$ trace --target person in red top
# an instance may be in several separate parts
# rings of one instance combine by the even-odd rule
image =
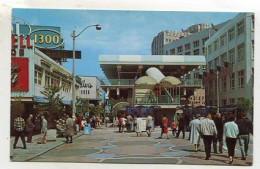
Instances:
[[[168,120],[165,114],[164,114],[162,119],[162,123],[161,127],[162,129],[161,133],[161,137],[159,137],[161,140],[163,133],[166,133],[167,137],[167,139],[169,139],[168,126]]]
[[[118,124],[119,130],[119,134],[121,132],[122,122],[122,118],[120,114],[119,116]]]

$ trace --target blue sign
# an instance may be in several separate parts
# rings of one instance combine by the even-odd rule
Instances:
[[[50,26],[45,26],[31,25],[23,20],[24,24],[18,24],[19,26],[19,34],[25,36],[30,35],[30,39],[33,40],[34,40],[35,46],[35,47],[45,49],[55,49],[59,50],[64,48],[64,38],[60,32],[60,27]],[[12,24],[12,30],[14,31],[12,32],[17,34],[18,32],[17,24]]]

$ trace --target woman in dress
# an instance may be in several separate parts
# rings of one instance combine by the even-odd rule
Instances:
[[[163,134],[166,133],[167,137],[167,139],[169,139],[168,126],[168,120],[165,114],[164,113],[162,120],[162,124],[161,128],[162,126],[161,137],[158,137],[161,139]]]

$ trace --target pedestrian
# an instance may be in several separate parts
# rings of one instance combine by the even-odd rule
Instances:
[[[216,137],[217,133],[216,127],[214,121],[212,120],[212,116],[210,112],[209,111],[206,115],[206,117],[200,122],[199,127],[198,129],[200,134],[203,139],[205,150],[206,156],[205,160],[209,160],[209,159],[211,156],[211,145],[214,137]]]
[[[172,132],[173,136],[175,136],[177,128],[177,124],[176,121],[173,120],[172,124],[171,125]]]
[[[123,134],[124,132],[124,130],[126,126],[126,120],[125,115],[124,113],[121,119],[122,131]]]
[[[213,145],[214,153],[217,153],[217,144],[219,141],[219,152],[222,153],[223,143],[223,128],[224,122],[222,117],[220,113],[218,112],[215,117],[214,120],[216,126],[217,132],[217,138],[216,136],[213,140]]]
[[[137,121],[137,117],[138,116],[134,115],[134,131],[136,131]]]
[[[248,146],[250,139],[250,133],[253,134],[253,126],[251,121],[247,118],[245,113],[242,113],[241,115],[241,119],[238,120],[237,123],[239,130],[239,132],[238,139],[241,151],[242,159],[242,160],[246,160],[246,158],[248,154]]]
[[[167,139],[169,139],[168,126],[168,120],[165,114],[163,114],[162,123],[161,128],[162,128],[161,132],[161,136],[159,138],[161,139],[163,134],[166,133],[167,137]]]
[[[46,136],[48,128],[47,127],[47,120],[46,120],[44,115],[41,116],[42,122],[41,131],[42,137],[40,142],[37,143],[39,144],[46,144]]]
[[[32,139],[33,131],[35,126],[32,121],[33,117],[33,116],[31,113],[26,121],[26,127],[25,127],[27,134],[27,143],[32,143]]]
[[[179,137],[180,133],[181,132],[182,132],[183,138],[184,140],[185,136],[185,120],[183,116],[184,115],[180,115],[180,117],[177,124],[178,126],[178,131],[176,137],[177,139]]]
[[[117,127],[118,125],[118,117],[116,115],[113,120],[113,127]]]
[[[131,132],[131,127],[133,119],[131,115],[129,114],[127,117],[127,124],[126,125],[128,133],[129,132]]]
[[[224,129],[224,134],[226,138],[226,143],[228,151],[229,160],[229,164],[232,164],[233,162],[235,150],[236,143],[237,141],[237,137],[239,133],[238,125],[233,121],[235,121],[235,117],[234,116],[230,116],[229,119],[230,121],[226,123],[225,122]]]
[[[152,123],[152,119],[151,115],[148,114],[146,122],[146,131],[148,135],[148,137],[151,137],[151,133]]]
[[[66,129],[65,131],[66,143],[72,143],[72,138],[74,134],[74,131],[75,123],[73,119],[68,116],[70,115],[66,115]],[[70,138],[70,142],[69,140]]]
[[[119,129],[119,134],[121,132],[122,124],[122,117],[123,116],[119,115],[118,125]]]
[[[141,136],[142,130],[142,120],[139,115],[137,115],[136,122],[136,130],[135,130],[137,134],[137,137]]]
[[[201,115],[199,114],[197,114],[195,119],[191,121],[190,120],[189,126],[191,130],[190,133],[190,141],[193,145],[194,143],[195,149],[196,152],[200,150],[200,135],[198,130],[200,122]]]
[[[104,121],[106,129],[107,127],[108,129],[108,124],[110,120],[108,116],[106,114]]]
[[[20,114],[18,114],[14,121],[14,126],[15,136],[15,140],[13,145],[13,149],[16,149],[16,145],[20,136],[21,139],[23,144],[23,148],[21,149],[26,149],[25,136],[24,132],[25,126],[25,122],[23,118],[22,118]]]

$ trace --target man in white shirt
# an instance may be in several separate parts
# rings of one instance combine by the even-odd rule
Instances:
[[[209,159],[211,156],[211,145],[214,137],[216,137],[217,133],[216,126],[213,120],[212,121],[212,116],[210,112],[209,111],[206,115],[206,119],[205,117],[201,122],[198,127],[198,131],[199,131],[204,143],[206,156],[205,160],[209,160]]]

